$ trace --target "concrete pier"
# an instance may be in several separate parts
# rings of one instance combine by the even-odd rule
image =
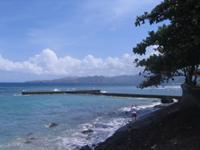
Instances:
[[[56,94],[96,94],[101,93],[101,90],[65,90],[67,91],[63,90],[61,91],[22,91],[21,95],[22,94],[23,95],[41,95]]]
[[[180,96],[166,95],[160,95],[146,94],[136,94],[122,93],[102,93],[100,94],[94,94],[97,95],[111,96],[120,97],[125,97],[140,98],[161,98],[159,99],[166,98],[172,98],[179,99],[182,97]]]
[[[171,98],[180,99],[181,97],[182,96],[165,95],[142,94],[123,93],[109,93],[101,92],[101,90],[68,90],[64,91],[24,91],[23,90],[22,95],[38,95],[55,94],[76,94],[76,95],[80,94],[85,95],[83,94],[89,95],[106,96],[123,97],[141,98],[161,98],[159,99],[166,98]]]

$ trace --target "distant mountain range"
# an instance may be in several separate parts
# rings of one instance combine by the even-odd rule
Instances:
[[[67,77],[58,79],[50,80],[43,80],[29,81],[25,83],[33,83],[40,84],[38,83],[51,84],[79,84],[100,85],[138,85],[143,79],[143,77],[136,75],[123,75],[119,76],[108,77],[102,76],[95,76],[77,77]]]
[[[67,77],[58,79],[50,80],[45,80],[29,81],[25,83],[29,83],[34,84],[32,83],[39,84],[69,84],[89,85],[131,85],[136,86],[140,84],[144,79],[144,77],[137,75],[123,75],[119,76],[108,77],[104,76],[95,76],[77,77]],[[180,84],[183,82],[183,78],[181,77],[177,77],[179,78],[174,78],[176,79],[172,82],[167,83],[169,84]]]

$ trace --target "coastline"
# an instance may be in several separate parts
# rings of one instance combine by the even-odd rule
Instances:
[[[81,150],[128,150],[137,149],[144,150],[148,149],[157,150],[175,150],[179,149],[184,150],[195,150],[200,149],[200,143],[195,141],[200,141],[200,123],[197,119],[200,115],[200,111],[198,107],[194,106],[191,106],[183,109],[180,103],[175,103],[171,105],[157,110],[146,115],[135,122],[132,122],[119,129],[110,137],[103,142],[98,144],[93,148],[86,146],[82,147]]]
[[[120,130],[121,130],[127,127],[127,125],[131,123],[132,122],[134,123],[136,121],[132,121],[131,113],[131,106],[125,106],[127,107],[123,107],[118,110],[119,115],[122,115],[120,118],[120,116],[119,116],[117,120],[119,119],[125,122],[118,124],[114,125],[113,122],[115,120],[109,120],[112,122],[112,126],[108,121],[108,123],[103,123],[103,128],[106,130],[113,126],[111,131],[108,132],[110,132],[108,136],[104,137],[101,141],[93,143],[91,143],[87,145],[82,145],[82,147],[77,148],[80,149],[92,149],[90,148],[94,149],[94,147],[98,145],[98,144],[103,142],[114,135],[114,134]],[[137,120],[140,120],[145,118],[150,114],[156,111],[162,107],[166,107],[165,104],[163,104],[155,100],[152,104],[142,105],[137,106],[138,117]],[[87,134],[90,138],[91,136],[91,132],[93,135],[93,131],[95,134],[96,130],[97,129],[91,128],[87,128],[87,129],[83,131],[86,136]],[[102,136],[98,135],[95,137],[99,139]],[[106,124],[110,124],[109,126],[106,126]],[[122,117],[124,118],[122,119],[121,117]],[[101,123],[98,125],[99,126]],[[168,103],[167,105],[169,105]],[[117,121],[116,123],[118,123]],[[98,129],[97,130],[98,132]]]
[[[138,126],[138,127],[144,124],[144,122],[145,124],[147,119],[147,121],[149,120],[151,116],[157,116],[157,113],[161,111],[163,109],[170,105],[173,105],[173,103],[169,104],[165,104],[167,105],[160,103],[155,104],[157,103],[151,105],[150,104],[148,109],[148,107],[142,108],[146,111],[148,112],[144,113],[144,112],[139,115],[137,120],[135,121],[130,121],[123,126],[122,126],[118,129],[110,136],[103,141],[97,144],[92,146],[90,145],[91,146],[86,145],[80,148],[80,150],[89,150],[94,149],[100,145],[107,142],[107,140],[111,139],[116,136],[116,137],[121,136],[119,135],[123,132],[126,132],[130,127],[134,126]],[[130,110],[126,109],[128,110],[122,110],[125,112],[130,113]],[[137,110],[140,111],[142,110]]]

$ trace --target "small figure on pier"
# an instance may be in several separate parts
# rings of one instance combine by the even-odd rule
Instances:
[[[137,119],[137,106],[136,105],[132,105],[131,108],[131,115],[132,119],[134,119],[135,122]]]

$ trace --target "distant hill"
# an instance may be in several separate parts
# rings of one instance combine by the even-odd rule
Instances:
[[[119,76],[108,77],[104,76],[95,76],[77,77],[67,77],[58,79],[50,80],[44,80],[30,81],[24,83],[37,84],[67,84],[72,85],[70,84],[79,85],[130,85],[137,86],[145,79],[141,76],[137,75],[123,75]],[[183,77],[176,77],[173,82],[172,79],[169,83],[165,83],[162,85],[169,85],[178,84],[178,85],[182,84],[184,80]]]
[[[82,84],[99,85],[138,85],[143,79],[143,77],[136,75],[123,75],[119,76],[108,77],[102,76],[95,76],[77,77],[67,77],[58,79],[50,80],[45,80],[29,81],[25,83],[34,83],[39,84],[37,83],[52,84]]]

